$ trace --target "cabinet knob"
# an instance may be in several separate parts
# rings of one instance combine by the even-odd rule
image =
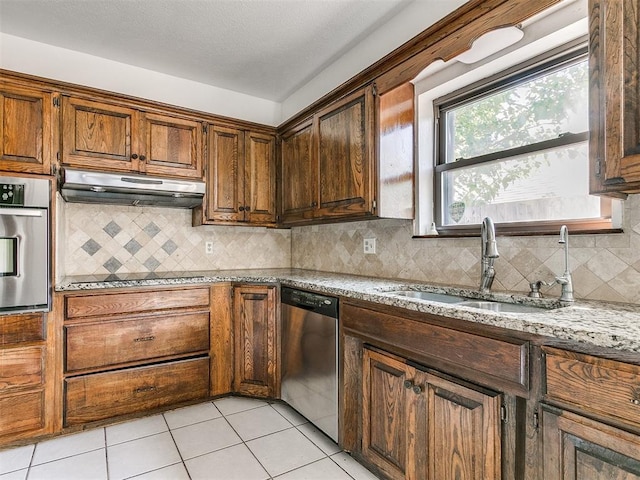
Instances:
[[[146,160],[146,156],[144,155],[140,155],[140,159],[141,161],[145,161]]]
[[[317,205],[317,202],[313,201],[315,202],[312,202],[311,206],[314,207],[318,206]]]
[[[407,389],[411,389],[413,385],[413,382],[410,380],[405,380],[403,386]]]
[[[245,206],[245,210],[246,212],[250,212],[250,208],[249,206]]]
[[[239,211],[241,212],[245,211],[245,207],[243,206],[239,206]]]
[[[636,398],[635,398],[631,400],[631,403],[635,405],[640,405],[640,399]]]
[[[131,158],[135,160],[136,159],[138,158],[138,155],[134,153],[134,154],[131,155]]]
[[[419,394],[423,392],[422,386],[418,385],[413,385],[413,387],[412,389],[415,394]]]

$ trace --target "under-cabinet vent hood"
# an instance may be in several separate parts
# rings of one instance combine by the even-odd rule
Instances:
[[[179,208],[191,208],[201,205],[205,190],[205,183],[198,180],[183,180],[169,179],[136,174],[119,174],[69,169],[64,169],[61,174],[60,185],[60,193],[67,202],[145,206],[157,206]]]

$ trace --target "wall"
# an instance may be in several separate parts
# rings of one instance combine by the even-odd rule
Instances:
[[[251,268],[285,268],[290,266],[290,231],[252,227],[212,226],[191,227],[191,210],[148,207],[131,207],[100,205],[68,204],[60,200],[58,204],[58,234],[57,279],[67,275],[93,275],[178,271],[196,271]],[[214,253],[210,255],[205,254],[205,241],[213,241]]]
[[[446,238],[412,238],[413,226],[411,221],[382,219],[360,222],[293,228],[292,233],[292,267],[326,271],[414,280],[460,286],[477,287],[480,277],[480,241],[479,237],[458,239]],[[640,304],[640,195],[630,196],[624,204],[624,234],[570,235],[570,265],[576,298],[618,301]],[[564,270],[564,254],[556,236],[527,237],[501,237],[497,238],[500,257],[495,262],[496,275],[493,290],[528,292],[528,283],[540,279],[550,281]],[[363,238],[376,238],[378,254],[365,256],[362,251]],[[558,296],[560,291],[558,287],[553,287],[548,296]]]

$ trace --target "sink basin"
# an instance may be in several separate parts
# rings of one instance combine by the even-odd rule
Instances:
[[[441,293],[413,290],[399,290],[395,291],[385,292],[388,294],[428,301],[463,306],[496,312],[509,313],[541,313],[550,309],[550,308],[542,306],[537,306],[514,303],[503,302],[492,300],[481,300],[460,296]]]
[[[387,293],[401,296],[423,300],[436,302],[443,303],[447,303],[451,304],[460,303],[469,299],[463,297],[445,294],[421,291],[407,290],[402,290],[400,291],[393,291]]]
[[[540,313],[548,309],[541,307],[511,303],[492,301],[482,301],[469,300],[458,303],[457,305],[497,312],[510,313]]]

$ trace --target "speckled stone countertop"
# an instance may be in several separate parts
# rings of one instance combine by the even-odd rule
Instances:
[[[55,287],[57,292],[128,287],[176,285],[223,282],[245,282],[274,283],[323,293],[368,301],[524,332],[629,352],[640,352],[640,305],[630,305],[588,301],[578,301],[562,308],[542,309],[535,313],[514,313],[496,312],[454,304],[448,304],[411,298],[390,293],[399,290],[413,290],[452,294],[479,299],[484,299],[537,306],[560,307],[555,299],[531,299],[524,296],[497,292],[481,296],[477,291],[411,281],[387,279],[294,269],[257,269],[253,270],[237,270],[181,272],[146,274],[112,275],[101,277],[67,277]]]

